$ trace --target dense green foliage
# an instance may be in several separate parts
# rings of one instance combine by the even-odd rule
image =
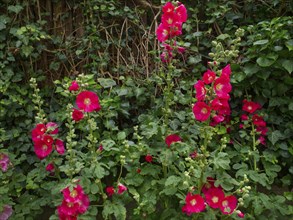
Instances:
[[[240,27],[246,31],[241,41],[237,58],[220,59],[222,64],[231,63],[232,69],[231,79],[233,87],[231,102],[233,122],[235,126],[230,135],[236,145],[226,143],[228,137],[220,126],[211,132],[215,136],[211,146],[208,172],[205,177],[215,175],[224,189],[233,192],[240,188],[246,174],[254,189],[244,202],[243,209],[248,219],[289,219],[293,212],[292,204],[293,172],[293,97],[292,59],[293,41],[292,2],[279,0],[265,1],[181,1],[187,6],[189,18],[183,29],[183,34],[178,43],[188,49],[183,55],[177,55],[172,72],[172,91],[165,96],[168,84],[167,69],[161,62],[159,56],[161,48],[155,36],[155,30],[159,22],[161,1],[153,1],[151,6],[143,1],[90,0],[86,1],[1,1],[0,9],[0,153],[8,154],[11,162],[10,169],[4,173],[0,172],[0,210],[4,204],[12,204],[14,212],[11,219],[35,219],[42,213],[52,215],[51,219],[58,219],[54,209],[61,203],[61,191],[68,183],[65,178],[71,175],[80,180],[93,204],[82,219],[106,218],[110,216],[123,220],[127,215],[133,219],[177,219],[188,219],[180,210],[184,197],[181,192],[185,192],[196,182],[183,172],[187,170],[197,175],[201,170],[193,160],[185,162],[184,157],[190,153],[190,148],[200,152],[203,141],[209,134],[209,129],[194,121],[191,109],[194,99],[193,85],[207,68],[207,62],[214,60],[216,54],[223,49],[221,53],[229,55],[236,31]],[[41,161],[34,155],[31,131],[37,122],[34,117],[41,109],[33,102],[38,96],[44,101],[41,106],[48,121],[58,122],[62,139],[71,138],[66,147],[72,146],[77,156],[73,161],[68,154],[62,157],[53,157],[62,174],[59,179],[45,173],[46,161]],[[237,131],[242,102],[246,98],[250,98],[263,106],[262,113],[269,128],[267,144],[256,151],[250,151],[250,133]],[[86,89],[96,91],[101,99],[102,111],[76,125],[70,124],[70,108],[74,103],[74,96],[67,91],[71,81],[78,78]],[[122,177],[130,192],[124,197],[118,197],[108,200],[104,191],[105,186],[113,184]],[[185,141],[175,145],[181,150],[171,150],[165,147],[164,139],[170,132],[179,134]],[[105,148],[97,163],[93,160],[85,161],[89,154],[85,149],[101,145]],[[143,157],[148,154],[155,155],[156,163],[151,165],[145,162]],[[252,153],[260,170],[252,170],[248,161]],[[36,78],[40,91],[33,90],[30,86],[30,77]],[[160,164],[168,167],[168,176],[162,176],[163,169]],[[216,48],[214,41],[221,42],[224,48]],[[217,145],[226,149],[223,153],[216,150]],[[217,219],[210,214],[204,219]],[[75,135],[69,134],[75,125]],[[168,107],[164,105],[166,99],[170,101]],[[136,172],[139,167],[141,175]]]

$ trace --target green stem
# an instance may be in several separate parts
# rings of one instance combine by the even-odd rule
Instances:
[[[256,153],[256,141],[255,134],[256,136],[255,132],[255,128],[253,122],[252,125],[252,132],[253,146],[253,152]],[[257,171],[257,167],[255,155],[253,155],[253,161],[254,171]]]

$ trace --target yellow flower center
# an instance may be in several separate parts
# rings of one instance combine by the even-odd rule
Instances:
[[[70,209],[73,205],[73,203],[69,202],[68,204],[67,202],[67,205]]]
[[[247,108],[248,110],[252,110],[252,106],[248,106]]]
[[[195,199],[194,199],[190,201],[190,204],[193,206],[197,204],[195,203],[197,203]]]
[[[206,108],[202,108],[201,113],[206,114],[208,113],[206,112],[208,112]]]
[[[223,84],[217,84],[216,89],[217,90],[221,90],[223,88]]]
[[[214,196],[212,199],[213,203],[217,203],[219,201],[218,197]]]
[[[167,22],[168,24],[172,24],[173,23],[173,19],[171,18],[169,18]]]
[[[168,30],[165,29],[163,32],[163,35],[166,36],[168,35]]]
[[[224,207],[228,206],[228,200],[227,202],[226,200],[222,202],[222,204]]]
[[[84,101],[85,106],[86,105],[89,105],[91,102],[92,101],[88,98],[87,97]]]
[[[71,197],[74,198],[77,196],[77,191],[75,190],[73,190],[70,194]]]

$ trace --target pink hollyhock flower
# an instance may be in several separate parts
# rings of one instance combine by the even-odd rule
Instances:
[[[76,187],[75,186],[71,192],[68,186],[64,189],[62,191],[64,199],[67,203],[76,203],[82,200],[83,196],[84,196],[84,192],[82,187],[78,184]]]
[[[59,214],[60,217],[61,215],[64,219],[65,216],[67,217],[65,219],[75,217],[73,216],[77,216],[78,212],[79,205],[78,203],[70,202],[66,202],[66,200],[63,200],[61,205],[57,207],[57,210]]]
[[[167,27],[171,27],[175,26],[175,25],[178,21],[177,15],[176,14],[171,12],[172,13],[163,14],[161,19],[163,24]]]
[[[196,120],[201,121],[205,121],[209,118],[211,110],[209,106],[203,102],[196,102],[194,106],[193,107],[193,113],[196,119]]]
[[[242,110],[250,113],[254,113],[256,110],[261,109],[261,108],[260,104],[250,101],[247,101],[246,99],[244,100],[243,101],[243,105]]]
[[[240,211],[238,211],[237,216],[241,218],[244,218],[245,216],[245,214]]]
[[[244,124],[240,124],[239,127],[241,129],[245,128],[244,127]]]
[[[99,152],[103,151],[103,146],[101,144],[98,148],[98,151],[101,151]]]
[[[202,212],[205,208],[206,206],[204,200],[199,194],[193,195],[190,193],[188,193],[185,199],[186,204],[182,207],[182,212],[186,213],[187,215],[191,215],[193,213],[197,213]]]
[[[165,51],[161,53],[160,57],[162,62],[166,63],[170,63],[172,58],[173,58],[173,56],[172,52],[169,52]]]
[[[9,158],[6,154],[2,153],[0,153],[0,167],[2,171],[2,172],[6,172],[8,168],[10,162]]]
[[[215,80],[216,76],[216,75],[213,71],[209,70],[207,70],[203,75],[203,80],[205,84],[210,84]]]
[[[178,52],[178,53],[183,54],[184,53],[186,49],[183,47],[178,46],[180,47],[177,48]]]
[[[218,188],[210,188],[207,192],[206,190],[205,196],[207,204],[212,208],[217,209],[215,208],[219,208],[222,201],[225,197],[225,195],[222,189]]]
[[[109,197],[112,196],[115,192],[115,190],[113,186],[109,186],[106,188],[106,192]]]
[[[186,22],[187,20],[187,11],[186,7],[182,4],[179,5],[179,6],[175,8],[176,13],[178,18],[178,22]]]
[[[178,22],[176,22],[172,28],[170,30],[170,37],[173,37],[178,36],[182,34],[182,23]]]
[[[171,2],[167,2],[162,8],[163,13],[172,13],[174,11],[175,7]]]
[[[170,28],[162,23],[161,22],[156,31],[156,33],[157,39],[161,42],[162,42],[166,41],[169,37],[170,33]]]
[[[60,139],[56,139],[55,141],[55,145],[56,151],[59,153],[57,154],[63,155],[65,152],[64,142]]]
[[[58,132],[58,124],[57,124],[53,122],[49,122],[46,124],[47,132],[50,134],[57,134]]]
[[[79,110],[74,108],[72,114],[72,119],[77,122],[83,119],[84,117],[84,116],[83,112]]]
[[[53,172],[55,168],[54,164],[53,163],[49,163],[46,167],[46,171],[51,172]]]
[[[173,47],[172,49],[171,45],[163,43],[164,49],[168,51],[168,52],[173,50]]]
[[[213,117],[212,118],[213,121],[216,125],[224,121],[225,117],[222,115],[217,115]]]
[[[231,92],[232,88],[231,84],[230,83],[228,78],[224,77],[220,77],[216,79],[213,87],[215,92],[219,98],[228,99],[230,98],[229,94],[227,93]]]
[[[231,68],[229,63],[227,66],[223,68],[221,73],[221,77],[226,77],[226,78],[230,79],[231,72]]]
[[[215,183],[216,180],[211,177],[207,177],[207,182],[203,185],[202,190],[202,191],[205,195],[208,191],[209,190],[212,188],[217,188],[222,189],[222,188],[221,186],[215,187],[214,183]]]
[[[152,163],[153,157],[152,156],[148,154],[148,155],[145,156],[145,160],[149,163]]]
[[[266,127],[266,123],[263,119],[263,117],[256,114],[252,116],[252,120],[253,124],[257,126],[258,127]]]
[[[89,198],[85,193],[82,197],[82,199],[78,202],[79,206],[78,211],[79,214],[84,214],[87,210],[89,206],[90,202]]]
[[[69,86],[69,91],[78,91],[79,89],[80,88],[78,83],[76,83],[78,82],[74,80],[73,82],[72,80],[70,87]]]
[[[46,124],[37,124],[35,128],[33,129],[31,134],[32,136],[32,140],[35,141],[39,139],[42,139],[42,137],[45,133],[47,129],[45,125]]]
[[[198,80],[194,85],[194,87],[196,90],[196,97],[198,101],[203,101],[205,97],[206,93],[206,91],[204,83],[202,80]]]
[[[84,91],[78,94],[76,99],[76,103],[79,109],[83,110],[85,112],[99,111],[101,108],[99,101],[98,95],[96,93],[89,91]]]
[[[237,206],[238,201],[236,197],[232,195],[225,197],[221,202],[219,207],[222,213],[228,215],[226,214],[230,214],[233,213]]]
[[[127,187],[120,183],[118,185],[118,192],[116,193],[121,194],[128,189],[127,188]]]
[[[12,207],[9,205],[4,205],[3,208],[2,212],[0,212],[0,220],[8,220],[11,215],[12,215],[13,211]]]
[[[49,155],[52,151],[52,145],[48,145],[47,143],[42,140],[36,140],[34,143],[34,150],[38,158],[42,160],[43,159]]]
[[[241,116],[241,120],[244,121],[245,121],[249,119],[247,115],[246,114],[242,114]]]
[[[268,128],[266,127],[257,127],[256,130],[258,132],[262,135],[266,136],[268,131]]]
[[[261,143],[259,144],[266,145],[266,141],[264,137],[262,136],[261,135],[258,139],[258,141]]]
[[[45,143],[49,146],[52,146],[54,140],[53,140],[52,136],[48,135],[43,135],[42,139],[44,143]]]
[[[172,135],[168,135],[165,139],[165,143],[169,146],[167,147],[170,147],[172,143],[178,142],[182,141],[181,137],[175,134],[170,134]]]

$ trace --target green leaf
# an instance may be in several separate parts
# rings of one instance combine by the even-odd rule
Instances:
[[[279,140],[284,138],[284,137],[280,131],[278,130],[272,132],[271,133],[268,137],[272,144],[275,145],[275,143]]]
[[[214,164],[216,169],[221,168],[225,169],[226,170],[230,169],[229,162],[230,164],[230,160],[227,153],[221,152],[219,152],[217,156],[216,155],[213,161]]]
[[[288,60],[284,60],[282,63],[282,66],[291,74],[293,70],[293,61],[291,60],[292,61]]]
[[[265,40],[259,40],[254,42],[253,45],[262,45],[268,43],[268,39],[263,39]]]
[[[126,137],[126,133],[124,132],[119,132],[117,136],[117,139],[120,140],[124,140]]]
[[[30,46],[28,46],[25,45],[21,47],[21,51],[25,56],[26,57],[27,57],[31,54],[34,49],[33,47],[29,45]]]
[[[95,173],[96,178],[101,179],[105,176],[105,169],[99,164],[97,164],[94,170],[94,175]]]
[[[293,50],[293,39],[289,39],[291,40],[288,40],[285,44],[289,50],[289,51]]]
[[[165,184],[165,186],[176,185],[181,181],[181,178],[177,176],[176,176],[172,175],[174,176],[169,176],[166,181]]]
[[[24,8],[20,5],[16,5],[14,6],[10,5],[8,8],[8,11],[13,12],[17,14]]]
[[[116,83],[113,79],[109,78],[99,78],[98,81],[103,88],[109,88],[117,85],[116,84]]]
[[[248,64],[246,65],[245,65],[243,70],[244,72],[247,76],[251,76],[259,71],[261,69],[255,64]]]
[[[270,66],[277,60],[278,56],[279,55],[273,54],[269,54],[264,57],[259,57],[257,60],[258,65],[262,67],[266,67]]]

